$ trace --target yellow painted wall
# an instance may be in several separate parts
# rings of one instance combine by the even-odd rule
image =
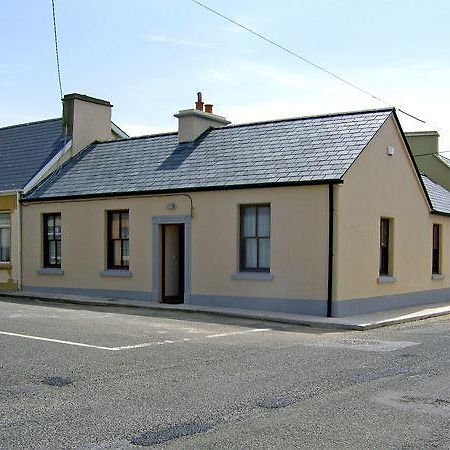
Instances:
[[[254,296],[270,298],[315,299],[325,300],[327,293],[328,221],[328,186],[300,187],[223,191],[192,193],[194,212],[192,223],[192,293],[237,296]],[[188,197],[174,195],[170,197],[150,197],[61,202],[24,205],[23,213],[23,285],[28,286],[37,286],[94,289],[111,289],[147,292],[152,291],[152,216],[187,215],[191,212]],[[273,281],[232,280],[230,276],[238,271],[238,241],[239,205],[247,203],[270,203],[272,216],[271,261]],[[98,273],[106,268],[106,210],[130,209],[130,271],[134,275],[130,278],[101,277]],[[42,215],[46,212],[62,212],[62,253],[64,276],[38,275],[35,270],[42,268]],[[175,210],[167,210],[167,204],[174,202],[177,206]]]
[[[11,215],[11,263],[0,263],[0,290],[8,290],[17,288],[17,274],[18,270],[17,247],[18,244],[17,227],[18,212],[17,207],[16,195],[0,195],[0,212],[9,212]]]
[[[346,174],[342,185],[337,186],[335,261],[335,286],[334,297],[339,300],[398,294],[444,288],[450,287],[450,218],[431,214],[395,122],[391,117]],[[394,218],[394,237],[393,246],[395,282],[384,284],[377,283],[379,267],[379,227],[381,217]],[[446,277],[442,280],[431,280],[432,228],[433,223],[443,224],[443,272]],[[387,156],[387,145],[395,146],[395,156]]]

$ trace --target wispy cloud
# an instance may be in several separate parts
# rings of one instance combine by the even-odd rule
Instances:
[[[195,47],[207,48],[211,48],[210,44],[202,42],[183,39],[173,37],[162,34],[157,34],[153,35],[147,36],[144,38],[149,41],[165,44],[171,44]]]

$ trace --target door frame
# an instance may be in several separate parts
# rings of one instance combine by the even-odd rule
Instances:
[[[162,259],[161,255],[162,249],[162,229],[161,225],[172,224],[184,224],[184,304],[190,303],[191,293],[191,229],[192,217],[188,215],[173,215],[171,216],[153,216],[152,221],[153,234],[152,237],[153,242],[152,261],[152,301],[162,303],[162,270],[161,263]]]

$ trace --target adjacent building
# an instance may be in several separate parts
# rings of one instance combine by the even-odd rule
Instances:
[[[334,316],[341,316],[450,300],[450,193],[443,186],[420,174],[394,109],[371,110],[235,125],[217,115],[199,99],[195,108],[178,112],[178,132],[90,143],[23,196],[22,226],[23,290],[136,299],[152,302],[169,302]]]
[[[111,103],[78,94],[69,94],[64,97],[62,118],[52,119],[0,128],[0,289],[16,289],[20,287],[21,273],[21,212],[20,199],[22,194],[26,193],[49,174],[60,167],[62,163],[73,156],[94,140],[112,140],[128,136],[111,122]],[[60,225],[56,223],[57,230]]]

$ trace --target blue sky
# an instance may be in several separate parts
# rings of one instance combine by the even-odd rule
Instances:
[[[215,111],[235,123],[320,113],[380,107],[384,105],[348,87],[186,0],[55,0],[58,24],[62,79],[64,93],[78,92],[109,100],[114,104],[113,120],[131,134],[137,135],[176,129],[175,112],[193,106],[196,91],[202,90],[205,99],[215,105]],[[430,3],[422,0],[226,0],[203,0],[207,4],[396,105],[424,118],[441,129],[441,150],[450,151],[450,26],[450,1],[434,0]],[[0,126],[60,116],[61,110],[56,73],[50,0],[2,0],[0,67]],[[405,130],[433,128],[401,117]]]

